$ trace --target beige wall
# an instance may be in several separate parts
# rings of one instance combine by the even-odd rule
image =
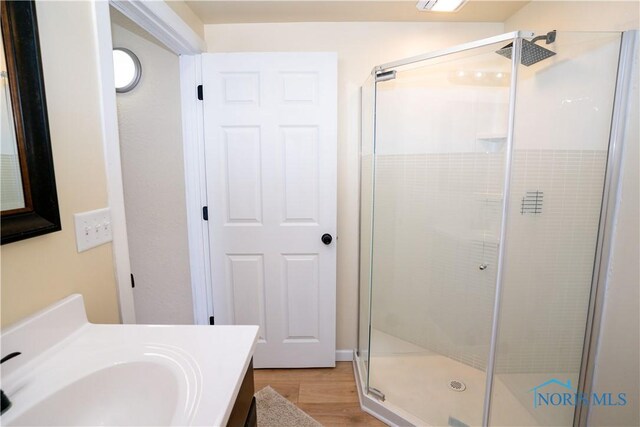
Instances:
[[[505,22],[505,31],[522,30],[530,30],[540,32],[545,32],[553,30],[564,31],[621,31],[638,28],[640,16],[640,1],[551,1],[535,0],[523,7]]]
[[[62,224],[62,231],[2,246],[1,325],[6,326],[76,291],[84,296],[90,321],[104,323],[119,322],[119,316],[113,265],[111,243],[82,253],[76,252],[73,213],[107,207],[106,182],[102,141],[95,36],[91,2],[37,2],[37,10],[49,122]]]
[[[358,231],[360,95],[360,89],[374,65],[436,49],[503,33],[502,23],[480,23],[476,24],[460,23],[359,23],[348,22],[340,23],[235,24],[205,25],[205,40],[210,52],[254,51],[338,51],[338,241],[337,270],[337,349],[353,349],[356,345],[358,302]]]
[[[178,14],[183,21],[197,34],[202,38],[204,38],[204,24],[196,14],[189,8],[184,1],[180,0],[167,0],[166,2],[172,10]]]
[[[128,48],[134,52],[141,62],[142,77],[139,83],[132,91],[115,95],[117,100],[120,147],[131,271],[135,278],[136,286],[133,291],[137,324],[193,324],[193,311],[190,277],[182,139],[179,58],[118,12],[111,9],[113,46]]]

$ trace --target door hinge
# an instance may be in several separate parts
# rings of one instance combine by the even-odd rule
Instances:
[[[134,276],[131,272],[130,276],[131,280],[131,287],[134,288],[135,288],[135,281]]]
[[[214,316],[210,316],[209,319],[209,324],[211,325],[215,325]]]
[[[379,390],[375,388],[371,387],[369,387],[368,390],[369,394],[373,395],[375,398],[383,402],[386,400],[385,394],[383,393]]]
[[[203,220],[208,221],[208,206],[203,206],[202,210],[202,214]]]
[[[203,100],[203,85],[198,85],[197,88],[197,96],[198,100]]]

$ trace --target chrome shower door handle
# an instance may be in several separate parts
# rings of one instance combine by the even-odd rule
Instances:
[[[479,270],[483,271],[487,268],[487,264],[480,264],[479,266]]]

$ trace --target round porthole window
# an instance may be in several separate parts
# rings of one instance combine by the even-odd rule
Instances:
[[[113,48],[113,54],[115,85],[117,93],[123,93],[131,91],[139,82],[141,77],[141,66],[140,62],[135,54],[126,48]]]

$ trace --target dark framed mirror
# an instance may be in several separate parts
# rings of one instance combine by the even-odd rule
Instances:
[[[61,230],[59,211],[47,113],[45,91],[41,60],[35,2],[31,1],[1,1],[2,64],[1,123],[2,131],[0,208],[1,212],[1,243],[5,244]]]

